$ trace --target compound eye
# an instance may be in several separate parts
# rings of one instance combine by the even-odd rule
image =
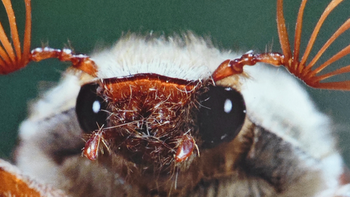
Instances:
[[[198,115],[199,127],[199,131],[201,138],[203,141],[202,148],[212,148],[224,142],[228,142],[234,139],[242,128],[245,119],[246,113],[245,103],[243,97],[239,92],[234,89],[226,87],[216,86],[209,86],[209,90],[201,95],[199,99],[200,100],[199,117]]]
[[[81,128],[84,132],[89,133],[96,130],[104,124],[106,127],[107,111],[106,113],[107,104],[97,93],[97,89],[99,85],[95,83],[91,83],[82,86],[78,95],[76,105],[76,112],[79,124]]]

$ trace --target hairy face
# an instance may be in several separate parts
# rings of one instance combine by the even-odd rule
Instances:
[[[189,157],[198,157],[200,154],[199,150],[215,147],[224,142],[229,142],[238,134],[244,123],[246,110],[242,95],[231,87],[214,86],[212,80],[200,81],[188,81],[155,74],[137,74],[129,77],[104,79],[83,85],[77,98],[76,111],[79,122],[87,137],[83,155],[93,160],[96,160],[100,148],[104,149],[126,161],[146,171],[151,172],[163,173],[168,177],[169,171],[180,167],[186,160],[193,161]]]
[[[179,38],[166,40],[157,38],[147,39],[133,35],[121,39],[113,49],[102,51],[92,56],[98,66],[98,76],[94,77],[69,69],[60,84],[49,92],[33,106],[32,116],[21,125],[21,143],[17,151],[17,165],[32,176],[54,185],[72,195],[114,196],[111,194],[123,194],[133,196],[210,196],[214,193],[218,196],[260,195],[273,196],[293,195],[310,196],[337,188],[338,178],[342,172],[342,160],[335,149],[328,118],[317,111],[306,93],[294,78],[285,73],[263,66],[247,68],[245,73],[214,82],[210,75],[226,57],[235,55],[224,51],[220,52],[201,39],[188,34],[186,44]],[[335,184],[325,191],[322,187],[328,184]],[[337,168],[329,168],[335,161]]]

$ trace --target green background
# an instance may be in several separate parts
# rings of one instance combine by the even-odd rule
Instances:
[[[169,0],[136,0],[126,1],[104,0],[95,1],[77,0],[63,0],[57,1],[33,0],[32,5],[33,15],[32,48],[39,47],[45,43],[54,48],[61,48],[70,44],[77,52],[89,54],[97,46],[111,46],[123,33],[132,32],[146,34],[152,31],[158,34],[172,35],[190,30],[199,35],[210,37],[218,48],[247,51],[252,49],[262,53],[266,50],[280,51],[276,27],[275,16],[276,4],[275,0],[234,0],[230,1],[222,0],[213,1],[205,0],[200,1],[194,0],[181,1]],[[17,142],[17,130],[19,123],[27,116],[27,103],[35,98],[38,94],[54,84],[59,78],[61,73],[69,64],[60,62],[56,60],[48,60],[38,63],[31,63],[27,68],[15,73],[0,77],[0,157],[10,159],[13,147]],[[333,117],[336,133],[339,138],[339,148],[346,155],[350,155],[350,129],[349,102],[350,92],[308,89],[321,110]],[[323,27],[315,47],[319,49],[327,39],[350,15],[350,1],[345,1],[334,11]],[[316,22],[330,0],[309,0],[306,8],[302,47],[305,47],[310,34]],[[287,25],[291,35],[293,34],[295,20],[299,6],[300,0],[286,0],[284,5]],[[326,53],[323,61],[350,43],[350,33],[346,32]],[[18,20],[19,30],[23,32],[24,4],[21,0],[15,0],[14,7]],[[5,28],[8,27],[5,12],[0,6],[0,18]],[[345,58],[334,66],[348,65],[350,58]],[[350,157],[345,157],[349,165]],[[350,77],[345,75],[343,79]],[[312,50],[315,55],[316,50]]]

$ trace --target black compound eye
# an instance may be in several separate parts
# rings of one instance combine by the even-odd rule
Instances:
[[[91,133],[92,131],[96,130],[104,124],[106,127],[107,111],[106,113],[107,104],[97,93],[97,89],[99,85],[95,83],[91,83],[82,86],[78,95],[76,105],[76,112],[79,124],[83,131],[87,133]]]
[[[228,142],[235,138],[241,129],[243,125],[245,118],[246,114],[246,110],[244,101],[243,97],[239,92],[234,89],[225,87],[217,86],[209,86],[209,90],[201,95],[199,99],[201,104],[200,106],[198,119],[199,123],[199,131],[201,138],[203,141],[202,148],[212,148],[224,142]]]

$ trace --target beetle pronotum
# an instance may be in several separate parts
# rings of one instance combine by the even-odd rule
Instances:
[[[37,121],[29,119],[23,124],[21,132],[22,144],[18,151],[18,165],[22,168],[26,168],[23,164],[31,166],[28,162],[31,153],[40,158],[40,155],[36,155],[35,148],[40,148],[42,145],[49,149],[45,154],[41,156],[53,154],[51,158],[57,166],[52,168],[53,171],[59,172],[61,167],[67,165],[71,162],[70,167],[61,173],[65,174],[77,167],[79,168],[78,172],[85,174],[93,172],[94,175],[88,179],[80,181],[92,182],[93,186],[93,193],[100,194],[99,192],[107,192],[103,195],[113,194],[109,192],[126,192],[130,195],[158,195],[162,196],[175,195],[201,195],[205,194],[210,195],[226,196],[224,192],[229,192],[232,196],[243,195],[261,195],[265,194],[278,195],[313,195],[311,194],[321,195],[318,190],[324,187],[323,183],[329,186],[333,186],[324,191],[323,195],[334,195],[340,187],[335,187],[333,182],[323,182],[323,178],[318,177],[319,169],[321,174],[324,173],[330,181],[338,172],[330,172],[322,167],[323,159],[326,164],[328,160],[323,158],[321,149],[316,155],[321,154],[322,158],[322,164],[314,163],[314,168],[310,168],[303,162],[316,162],[314,161],[305,160],[300,161],[300,153],[295,153],[294,148],[298,149],[300,148],[302,152],[309,149],[302,146],[300,147],[292,141],[287,138],[295,135],[301,135],[297,132],[293,134],[293,125],[290,129],[292,136],[285,136],[281,136],[267,132],[268,127],[256,116],[255,111],[249,111],[253,108],[249,100],[250,94],[247,87],[244,75],[240,75],[242,71],[239,63],[242,62],[242,58],[238,58],[233,61],[223,61],[220,67],[211,75],[212,79],[208,78],[208,73],[205,77],[198,75],[201,77],[192,77],[185,74],[183,79],[175,73],[177,69],[168,71],[166,69],[158,72],[157,69],[163,69],[160,67],[155,70],[142,71],[142,68],[137,68],[135,73],[132,69],[133,66],[128,61],[139,58],[145,51],[150,52],[156,51],[158,53],[152,54],[156,57],[160,53],[159,49],[166,51],[169,43],[171,47],[169,52],[178,52],[182,50],[183,44],[180,38],[172,38],[176,41],[158,40],[156,43],[156,38],[150,38],[150,41],[146,42],[134,35],[130,36],[121,40],[116,47],[117,54],[125,52],[119,45],[131,47],[136,55],[131,60],[126,57],[127,68],[121,67],[127,70],[126,74],[118,71],[110,67],[106,70],[105,66],[93,63],[89,57],[78,56],[71,61],[75,66],[88,74],[74,72],[80,79],[79,85],[86,84],[82,87],[78,97],[77,106],[77,114],[80,125],[87,134],[85,147],[83,153],[87,157],[91,160],[98,158],[100,163],[92,162],[85,167],[80,165],[89,161],[84,158],[75,157],[77,147],[70,147],[77,143],[79,147],[80,142],[74,141],[75,135],[81,136],[79,132],[74,134],[64,141],[68,143],[72,139],[72,144],[70,143],[62,146],[60,150],[51,149],[48,143],[55,138],[45,137],[49,142],[42,141],[39,139],[38,146],[34,144],[34,149],[27,152],[33,141],[26,141],[32,137],[25,131],[34,129],[32,132],[39,134],[44,123],[39,120],[38,125],[41,129],[35,129],[35,125],[29,125]],[[247,102],[248,112],[249,118],[245,120],[245,125],[240,132],[243,121],[238,121],[234,127],[239,133],[223,133],[214,135],[209,133],[210,139],[207,135],[207,130],[205,136],[200,133],[209,128],[213,129],[212,125],[207,123],[201,114],[197,115],[197,108],[204,111],[210,108],[207,101],[219,94],[215,91],[211,94],[211,87],[215,87],[213,83],[221,86],[233,88],[238,90],[242,89],[242,92]],[[256,56],[250,54],[242,57],[249,59],[247,61],[243,59],[244,64],[251,64],[252,61],[260,61],[275,64],[286,63],[286,57],[293,57],[287,44],[286,35],[284,34],[282,7],[282,1],[278,1],[278,18],[279,30],[284,56],[277,54],[272,54],[277,59],[271,59],[271,54],[259,54]],[[331,82],[322,86],[312,77],[310,79],[308,74],[304,74],[302,67],[297,67],[292,64],[286,65],[290,71],[300,77],[307,83],[312,86],[320,88],[341,89],[349,89],[349,82],[347,81],[336,83]],[[98,95],[99,103],[96,107],[92,108],[94,114],[107,111],[109,113],[101,115],[108,122],[100,121],[98,114],[96,122],[85,123],[85,120],[95,116],[86,116],[82,115],[80,107],[82,102],[87,102],[84,96],[91,96],[92,91]],[[47,51],[49,55],[56,57],[65,58],[64,56],[69,55],[70,51],[66,50],[62,54],[60,51],[42,48],[34,50],[31,54],[29,59],[25,58],[18,58],[19,62],[18,67],[24,66],[31,59],[36,60],[36,54],[39,54],[39,60],[46,59],[42,55],[46,56],[43,51]],[[277,140],[283,139],[286,142],[272,142],[268,144],[276,143],[276,147],[287,153],[292,159],[282,157],[276,153],[261,158],[255,154],[266,154],[259,143],[264,142],[265,138]],[[200,38],[197,38],[191,34],[187,34],[183,38],[186,42],[188,48],[194,47],[192,52],[204,55],[206,53],[195,52],[195,46],[203,47],[203,50],[214,50],[205,45]],[[112,178],[105,175],[105,170],[109,170],[119,176],[113,180],[109,180],[113,187],[106,186],[98,187],[93,179],[98,175],[107,178]],[[63,123],[66,121],[72,121],[75,116],[70,109],[60,109],[62,114],[52,116],[52,114],[45,118],[45,122],[56,118]],[[18,69],[16,65],[12,63],[21,53],[17,53],[17,57],[11,55],[7,58],[5,53],[2,53],[3,67],[2,72],[5,73]],[[74,187],[60,183],[59,176],[51,183],[56,183],[58,188],[67,189],[66,192],[79,194],[90,191],[80,188]],[[77,125],[66,123],[71,128],[67,129],[62,128],[56,131],[54,127],[48,134],[58,135],[63,138],[61,131],[66,131],[71,136],[70,130],[81,130],[73,127]],[[272,164],[266,167],[264,162],[270,159],[270,157],[279,159],[277,160],[281,162],[282,170]],[[194,64],[187,67],[194,70],[184,70],[195,74],[202,72],[202,67]],[[231,100],[227,106],[236,105],[241,102],[241,97],[234,96],[235,99]],[[226,169],[220,169],[220,154],[226,161],[222,164],[226,165]],[[252,71],[247,71],[247,74],[253,77],[252,82],[259,77]],[[157,127],[166,125],[171,125],[166,127],[172,134],[164,133],[163,129]],[[23,47],[25,48],[22,57],[28,57],[29,47]],[[290,174],[288,166],[296,167],[297,171]],[[101,63],[100,56],[93,56],[93,60]],[[169,128],[180,127],[184,130],[180,132]],[[98,157],[99,150],[109,152]],[[73,79],[67,79],[59,86],[64,87],[66,83]],[[287,75],[281,74],[283,80],[289,81]],[[245,112],[244,107],[235,106],[241,112]],[[235,90],[230,89],[228,94],[232,94],[236,95]],[[102,169],[92,165],[105,164]],[[340,72],[348,72],[348,67],[344,67]],[[49,181],[49,177],[43,174],[43,180]],[[348,29],[350,25],[344,22],[344,29]],[[307,188],[303,187],[305,182],[311,182]],[[330,7],[336,4],[341,1],[332,1]],[[77,63],[73,63],[77,60],[83,60],[83,64]],[[325,139],[324,144],[330,143],[330,148],[333,144]],[[180,64],[178,70],[184,69],[184,65]],[[8,54],[11,54],[9,47],[5,47]],[[100,80],[93,79],[97,76],[104,78]],[[321,115],[316,112],[314,116],[321,116],[319,119],[323,119]],[[189,122],[183,125],[183,123],[190,116]],[[339,155],[336,155],[335,161],[339,162]],[[35,177],[40,177],[40,173],[36,174],[31,174]],[[153,111],[148,111],[150,102]],[[76,177],[67,177],[72,182]],[[217,55],[223,58],[225,52]],[[140,59],[147,62],[147,56]],[[320,158],[310,153],[316,160]],[[121,100],[130,99],[124,104]],[[95,104],[94,96],[92,102],[87,104]],[[170,56],[164,59],[167,60],[174,58]],[[248,187],[244,186],[244,182],[248,182]],[[297,55],[294,55],[294,60],[298,60]],[[207,63],[211,66],[208,62],[204,61],[199,64],[203,64]],[[70,81],[72,86],[77,82]],[[25,46],[29,46],[28,42],[25,41]],[[242,86],[238,83],[234,80],[239,80]],[[32,172],[28,171],[27,173],[32,173],[36,170],[34,168]],[[188,175],[189,180],[183,179]],[[5,38],[1,38],[2,42],[5,42]],[[116,76],[125,78],[111,78]],[[231,113],[231,108],[229,107],[227,110]],[[160,60],[161,65],[166,63]],[[242,115],[236,118],[241,120]],[[131,123],[136,125],[130,128]],[[197,167],[201,169],[196,173]],[[350,50],[345,47],[347,53]],[[273,76],[273,74],[267,74],[267,76]],[[68,120],[65,120],[65,116],[68,116]],[[155,180],[149,183],[149,179]],[[173,59],[172,60],[174,64],[177,62]],[[158,74],[147,74],[149,72]],[[219,127],[220,123],[214,126]],[[295,147],[288,147],[295,144]],[[12,36],[16,41],[16,36]],[[133,99],[138,97],[143,99]],[[181,120],[177,122],[179,116]],[[316,125],[313,129],[321,125]],[[224,130],[220,128],[218,132]],[[320,131],[320,135],[325,134]],[[238,150],[233,150],[234,146]],[[113,166],[118,166],[117,170]],[[159,75],[168,75],[166,77]],[[281,83],[290,83],[281,81]],[[286,123],[285,127],[290,125]],[[259,159],[265,159],[260,162]],[[348,187],[342,187],[343,190]],[[299,90],[298,86],[295,91]],[[62,142],[54,142],[53,144],[58,143]],[[211,151],[216,148],[215,152]],[[337,166],[341,167],[338,162]],[[240,169],[242,172],[237,173]],[[303,5],[307,1],[303,1]],[[28,38],[30,34],[26,34]],[[108,72],[112,71],[112,75]],[[233,74],[233,78],[229,77]],[[157,93],[162,91],[165,93]],[[167,105],[170,101],[171,105]],[[107,103],[106,107],[103,103]],[[161,136],[157,136],[159,132]],[[246,141],[244,139],[252,139]],[[228,67],[229,64],[233,67]],[[129,113],[132,109],[132,114]],[[154,110],[157,113],[153,114]],[[219,118],[224,120],[224,117]],[[317,166],[321,165],[320,169]],[[192,81],[199,79],[199,81]],[[78,162],[82,160],[83,163]],[[140,108],[137,107],[141,104]],[[130,108],[126,107],[133,106]],[[218,160],[213,159],[218,158]]]

